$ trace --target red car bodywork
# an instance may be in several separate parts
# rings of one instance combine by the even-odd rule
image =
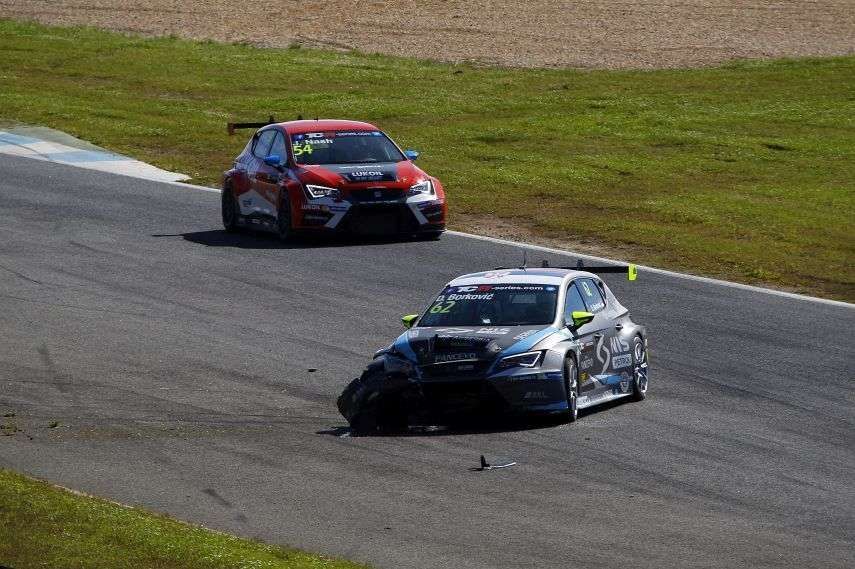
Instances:
[[[418,234],[436,238],[445,228],[447,208],[444,192],[440,181],[424,172],[376,127],[368,123],[342,120],[298,120],[267,125],[256,131],[223,179],[223,219],[227,229],[244,226],[277,231],[283,239],[295,231],[347,231],[363,234]],[[383,163],[299,164],[294,155],[310,138],[345,136],[383,136],[397,160]],[[330,194],[321,196],[313,194],[317,185]],[[278,164],[271,160],[271,154],[280,158]],[[401,154],[399,161],[395,151]]]

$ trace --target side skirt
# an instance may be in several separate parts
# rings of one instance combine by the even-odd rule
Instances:
[[[271,216],[260,214],[252,214],[248,216],[239,215],[237,219],[237,224],[242,227],[271,231],[276,231],[277,227],[277,220]]]
[[[631,391],[624,393],[619,393],[615,394],[611,393],[607,393],[596,397],[580,396],[577,403],[577,407],[579,410],[591,407],[631,395]]]

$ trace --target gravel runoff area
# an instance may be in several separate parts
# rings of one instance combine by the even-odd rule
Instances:
[[[641,68],[691,67],[714,64],[737,58],[764,58],[798,56],[829,56],[855,53],[855,0],[680,0],[512,1],[508,0],[314,1],[309,3],[292,0],[245,0],[241,2],[215,0],[0,0],[0,17],[36,20],[46,24],[91,25],[121,31],[155,35],[169,35],[280,47],[293,45],[356,50],[456,62],[465,61],[523,67]]]

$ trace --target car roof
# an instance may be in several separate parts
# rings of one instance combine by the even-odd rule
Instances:
[[[366,131],[376,131],[380,129],[370,123],[348,120],[326,119],[316,119],[314,120],[299,120],[277,123],[278,126],[284,129],[290,134],[297,134],[315,132],[343,130]]]
[[[584,271],[554,268],[532,268],[530,269],[499,269],[463,275],[456,278],[449,282],[449,286],[462,286],[474,284],[544,284],[557,285],[577,277],[596,277],[592,274]]]

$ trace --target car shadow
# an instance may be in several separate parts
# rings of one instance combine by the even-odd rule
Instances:
[[[631,403],[632,401],[631,397],[621,397],[621,398],[599,404],[595,406],[580,410],[578,416],[579,420],[587,416],[595,415],[605,411]]]
[[[357,236],[348,234],[295,236],[292,241],[284,242],[280,241],[275,235],[258,232],[251,232],[247,231],[230,233],[220,229],[214,230],[169,234],[151,234],[156,238],[180,237],[186,241],[210,247],[227,247],[243,249],[302,249],[336,247],[361,247],[375,245],[390,245],[407,243],[417,240],[407,236],[382,236],[378,237],[364,236]]]
[[[368,434],[355,434],[348,425],[340,425],[317,431],[316,435],[324,435],[342,438],[354,436],[363,437],[416,437],[449,436],[510,433],[524,431],[533,431],[552,428],[567,424],[566,420],[563,415],[516,419],[474,419],[470,421],[460,421],[448,424],[424,425],[411,425],[406,431],[392,432],[379,432]],[[577,421],[584,421],[584,418],[630,403],[630,398],[622,398],[579,411]]]
[[[541,419],[515,420],[479,422],[456,422],[451,424],[423,425],[411,425],[406,431],[388,432],[379,432],[368,434],[355,434],[349,426],[341,425],[318,431],[315,434],[342,438],[351,436],[368,437],[420,437],[453,436],[480,434],[492,434],[536,430],[550,428],[564,424],[564,419],[548,418]]]

